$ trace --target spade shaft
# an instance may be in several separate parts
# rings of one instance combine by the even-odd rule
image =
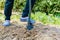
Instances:
[[[31,0],[29,0],[29,17],[28,21],[29,19],[28,23],[30,24],[31,12]]]
[[[31,16],[31,0],[29,0],[29,16],[28,14],[29,17],[28,22],[27,29],[30,30],[33,28],[33,25],[30,20]]]

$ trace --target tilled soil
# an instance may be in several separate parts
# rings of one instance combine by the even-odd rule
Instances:
[[[60,40],[60,29],[57,25],[57,27],[50,26],[48,25],[44,25],[40,23],[35,22],[37,23],[34,24],[34,28],[32,30],[28,30],[26,29],[27,23],[16,21],[12,21],[10,26],[5,27],[3,26],[2,25],[2,21],[0,21],[0,40]]]

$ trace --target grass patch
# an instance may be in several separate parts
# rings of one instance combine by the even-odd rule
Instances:
[[[60,17],[57,18],[57,16],[50,15],[46,15],[45,13],[40,12],[36,12],[34,16],[34,14],[32,14],[32,18],[35,20],[42,22],[44,24],[51,24],[54,25],[52,24],[59,25],[60,25]]]

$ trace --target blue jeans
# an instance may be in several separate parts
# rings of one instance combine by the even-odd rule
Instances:
[[[6,17],[5,20],[10,20],[10,17],[12,13],[12,11],[14,0],[6,0],[5,6],[4,13]],[[27,1],[24,11],[23,9],[22,17],[27,17],[29,13],[29,0],[27,0]],[[31,8],[33,8],[35,1],[36,0],[31,0],[31,6],[32,4]]]
[[[29,0],[27,0],[27,1],[24,11],[23,9],[22,17],[27,17],[29,13]],[[36,0],[31,0],[31,9],[32,9],[34,5]]]

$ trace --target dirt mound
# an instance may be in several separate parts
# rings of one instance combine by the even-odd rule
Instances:
[[[26,29],[26,27],[27,23],[17,22],[18,21],[13,21],[11,25],[11,26],[6,27],[2,26],[2,22],[0,22],[0,40],[60,40],[60,28],[53,27],[42,25],[44,24],[38,23],[35,24],[33,29],[29,31],[29,30]]]

